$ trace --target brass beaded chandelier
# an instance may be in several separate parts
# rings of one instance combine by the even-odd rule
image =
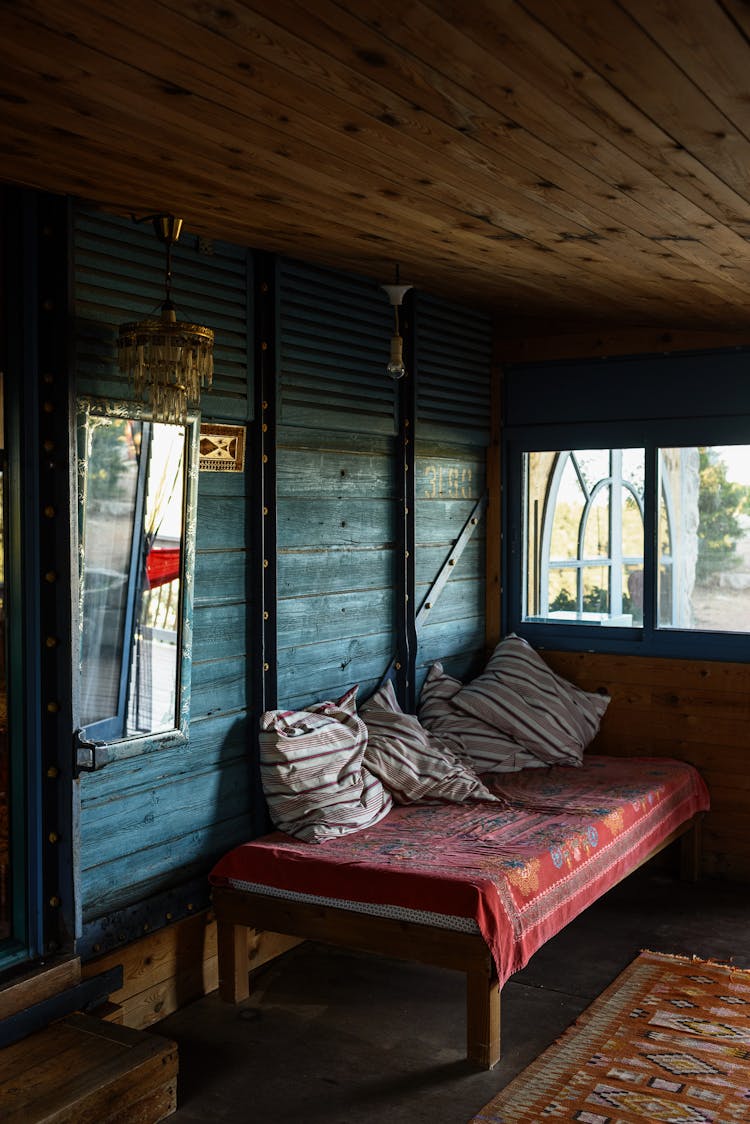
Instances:
[[[154,421],[185,424],[189,410],[199,408],[201,387],[210,388],[213,376],[213,357],[214,331],[208,327],[178,320],[171,296],[172,272],[172,249],[180,235],[182,220],[170,215],[159,215],[152,218],[155,233],[165,247],[166,255],[165,278],[165,299],[161,306],[161,315],[120,325],[117,343],[119,370],[131,379],[136,397],[148,406]]]

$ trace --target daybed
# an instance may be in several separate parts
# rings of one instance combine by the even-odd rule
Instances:
[[[371,827],[312,845],[278,831],[232,850],[216,866],[211,876],[218,927],[220,994],[235,1003],[248,996],[247,928],[267,930],[466,971],[467,977],[467,1046],[471,1062],[490,1068],[500,1057],[500,987],[542,944],[603,893],[683,833],[692,832],[683,851],[689,875],[697,873],[697,824],[709,801],[705,786],[693,767],[670,759],[584,756],[582,766],[555,765],[481,777],[497,802],[419,803],[396,807]]]

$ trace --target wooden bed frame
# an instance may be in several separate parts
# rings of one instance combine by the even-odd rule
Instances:
[[[220,997],[235,1004],[249,998],[248,929],[262,930],[324,942],[394,958],[464,971],[467,978],[466,1007],[467,1059],[480,1068],[490,1069],[500,1060],[500,992],[492,956],[482,936],[443,929],[433,926],[364,914],[341,908],[296,902],[257,893],[217,887],[213,892],[213,904],[217,920]],[[680,871],[682,878],[695,881],[700,875],[700,823],[704,813],[700,813],[674,831],[628,872],[623,878],[682,836]]]

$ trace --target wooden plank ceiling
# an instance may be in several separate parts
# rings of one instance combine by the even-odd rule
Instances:
[[[596,325],[748,330],[750,324],[750,6],[743,0],[318,0],[106,0],[0,0],[0,175],[3,179],[76,195],[121,213],[173,212],[185,218],[186,229],[391,280],[395,261],[417,286],[489,307],[515,329],[557,330]]]

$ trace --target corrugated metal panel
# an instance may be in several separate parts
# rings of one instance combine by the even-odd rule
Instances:
[[[430,587],[442,566],[450,556],[455,542],[486,486],[484,446],[419,441],[417,445],[416,482],[417,608],[427,600]],[[485,527],[483,518],[473,532],[469,547],[460,556],[449,581],[420,634],[417,661],[417,682],[420,686],[430,664],[439,658],[453,669],[475,668],[481,659],[484,639]]]
[[[278,705],[293,708],[321,698],[337,697],[357,682],[363,694],[372,689],[387,667],[394,649],[394,527],[393,468],[394,438],[329,431],[320,412],[311,411],[310,418],[321,428],[285,427],[280,430],[277,451],[278,484],[277,505],[278,560]],[[366,430],[369,419],[362,411],[349,422]]]
[[[280,266],[280,423],[295,425],[321,424],[331,429],[372,433],[395,433],[395,385],[385,375],[393,317],[386,297],[375,281],[283,259]]]
[[[253,800],[247,754],[248,673],[247,668],[247,474],[200,473],[199,480],[189,744],[115,764],[81,780],[80,881],[84,933],[114,910],[127,910],[154,894],[172,890],[194,876],[204,876],[217,854],[251,834]],[[149,223],[141,224],[80,208],[74,219],[77,384],[80,393],[127,399],[132,392],[116,367],[115,341],[118,324],[154,313],[163,299],[164,252]],[[202,416],[243,423],[251,417],[253,399],[247,347],[254,337],[248,304],[249,259],[245,249],[215,242],[212,254],[199,253],[196,238],[186,234],[174,253],[174,297],[179,317],[208,324],[216,331],[214,389],[202,398]]]
[[[422,423],[421,431],[425,436],[425,426],[429,425],[430,435],[471,444],[488,444],[490,431],[490,378],[492,354],[492,324],[489,316],[481,312],[455,305],[417,291],[415,295],[416,309],[416,343],[418,363],[417,398],[417,420]]]
[[[163,299],[164,251],[150,225],[79,207],[74,215],[74,283],[76,318],[76,366],[78,391],[128,399],[133,392],[117,368],[115,344],[118,324],[156,314]],[[173,296],[180,318],[207,324],[216,332],[214,386],[202,399],[203,416],[244,421],[252,416],[252,381],[249,369],[248,342],[252,337],[248,316],[248,255],[244,249],[220,242],[212,242],[212,253],[201,253],[197,237],[185,233],[173,252]]]

